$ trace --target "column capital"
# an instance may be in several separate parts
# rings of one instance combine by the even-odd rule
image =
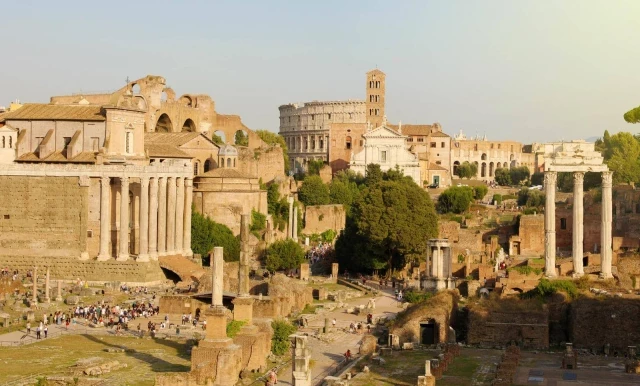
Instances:
[[[142,187],[147,187],[149,186],[150,178],[147,176],[144,176],[140,177],[140,182]]]
[[[544,180],[545,186],[547,183],[554,184],[555,184],[557,180],[557,172],[553,171],[545,171],[544,174]]]
[[[110,184],[111,177],[105,176],[103,176],[99,179],[101,179],[101,183],[104,187],[105,186]]]
[[[582,184],[584,181],[584,177],[585,173],[583,172],[573,172],[573,178],[574,184],[579,183],[577,184]]]
[[[605,187],[612,187],[612,176],[613,172],[611,171],[604,171],[606,172],[602,172],[602,186]]]
[[[187,177],[184,179],[184,183],[185,187],[192,187],[193,185],[193,178]]]

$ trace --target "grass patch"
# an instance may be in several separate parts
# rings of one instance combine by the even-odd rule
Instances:
[[[542,270],[539,268],[535,268],[531,266],[527,265],[523,266],[517,266],[508,268],[507,271],[508,272],[514,271],[524,275],[528,275],[533,274],[538,275],[542,274]]]
[[[315,314],[316,312],[317,306],[311,305],[312,304],[307,304],[303,310],[302,309],[301,314]]]

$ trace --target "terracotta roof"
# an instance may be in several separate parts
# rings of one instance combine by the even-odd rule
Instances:
[[[145,144],[151,144],[172,145],[176,147],[181,146],[185,144],[195,138],[201,136],[205,139],[217,146],[214,142],[201,133],[197,132],[180,132],[178,133],[145,133]]]
[[[84,121],[105,121],[106,119],[102,112],[102,106],[76,105],[63,105],[41,104],[25,104],[19,109],[15,111],[3,114],[2,119],[5,120],[61,120]]]
[[[243,178],[247,179],[252,178],[256,178],[251,176],[250,176],[241,172],[236,169],[232,168],[217,168],[204,173],[197,176],[200,177],[207,177],[230,178]]]
[[[430,134],[433,127],[432,125],[423,125],[401,124],[401,130],[403,135],[415,136],[420,135],[426,136]],[[386,125],[396,131],[399,129],[399,125]]]
[[[169,144],[153,143],[147,143],[145,140],[145,150],[149,157],[158,158],[185,158],[189,159],[194,158],[191,156],[174,145]],[[146,134],[145,137],[146,140]]]
[[[429,170],[448,170],[440,165],[434,164],[436,163],[429,163],[428,171]]]
[[[32,152],[24,154],[17,158],[15,162],[44,162],[67,163],[96,163],[96,157],[94,152],[81,152],[75,157],[71,159],[67,159],[61,150],[53,153],[44,159],[40,159],[36,154]]]
[[[450,137],[449,135],[441,131],[436,131],[430,134],[432,135],[430,136],[435,137]]]

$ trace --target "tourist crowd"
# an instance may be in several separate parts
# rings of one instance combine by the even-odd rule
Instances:
[[[306,258],[313,264],[321,260],[331,257],[333,253],[333,246],[328,243],[324,243],[320,242],[317,246],[312,247],[307,253]]]

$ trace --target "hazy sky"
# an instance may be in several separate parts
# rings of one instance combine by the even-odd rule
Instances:
[[[126,1],[103,2],[39,1],[5,1],[1,8],[3,58],[0,62],[0,104],[5,105],[17,97],[24,102],[47,102],[49,96],[77,92],[113,90],[123,86],[127,77],[133,80],[151,74],[164,76],[176,93],[210,93],[220,113],[239,114],[250,128],[278,130],[278,105],[315,100],[364,99],[365,72],[377,66],[387,74],[387,116],[391,122],[416,123],[440,122],[446,133],[486,134],[490,139],[513,139],[528,142],[593,137],[606,130],[639,132],[640,127],[624,123],[623,113],[640,103],[640,0],[508,0],[374,1],[370,0],[224,1]]]

